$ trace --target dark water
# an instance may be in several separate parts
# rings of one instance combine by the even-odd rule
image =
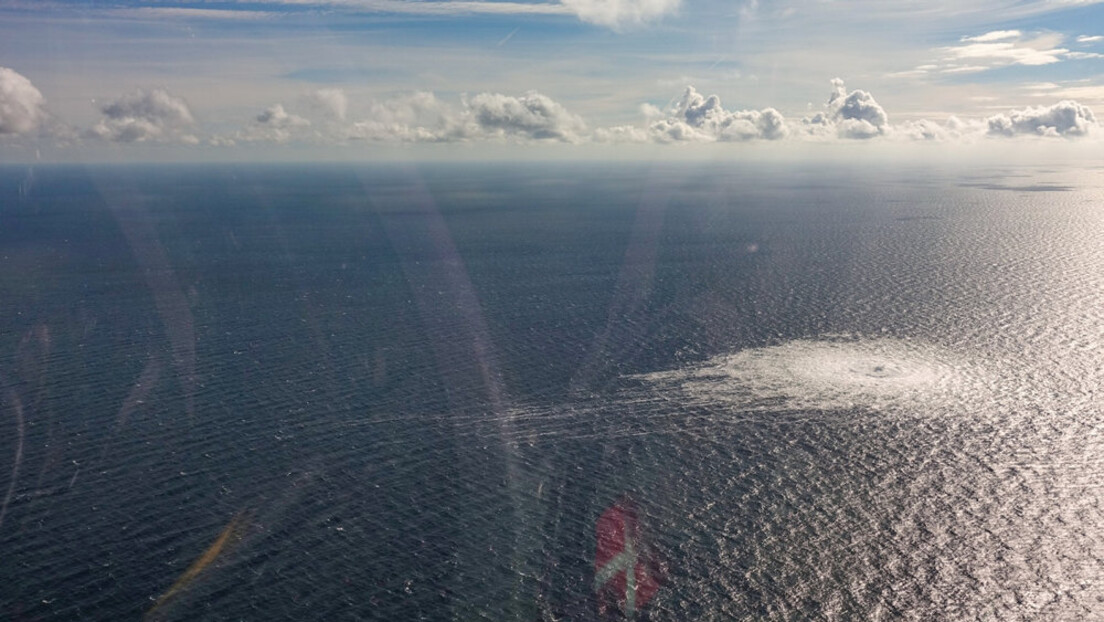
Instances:
[[[597,619],[601,599],[594,594],[595,522],[603,509],[628,496],[639,507],[642,538],[664,580],[637,617],[655,620],[742,619],[1104,620],[1104,193],[1099,170],[770,167],[529,166],[60,168],[0,169],[0,619],[505,620]]]

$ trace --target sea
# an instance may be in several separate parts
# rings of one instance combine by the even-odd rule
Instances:
[[[10,166],[0,169],[0,620],[522,620],[1104,620],[1104,165],[1084,162],[1059,166],[848,162],[806,162]],[[602,563],[631,542],[632,557],[619,575]]]

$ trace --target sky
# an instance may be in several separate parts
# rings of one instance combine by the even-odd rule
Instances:
[[[869,152],[871,145],[899,149],[1098,153],[1104,141],[1104,0],[163,0],[0,0],[0,161],[293,160],[303,159],[540,157],[565,158],[771,156],[778,153]]]

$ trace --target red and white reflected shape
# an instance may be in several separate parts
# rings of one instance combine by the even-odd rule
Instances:
[[[615,614],[619,611],[630,621],[639,613],[659,590],[662,574],[654,556],[642,538],[643,534],[638,522],[636,505],[627,497],[623,497],[603,512],[596,523],[597,545],[595,560],[594,589],[598,596],[599,613],[604,618]]]

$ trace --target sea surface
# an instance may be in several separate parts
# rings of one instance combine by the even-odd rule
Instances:
[[[636,551],[659,589],[632,612],[640,620],[1104,620],[1104,168],[808,164],[609,164],[8,167],[0,176],[0,620],[625,620],[628,601],[595,586],[598,517],[613,506],[636,508]]]

